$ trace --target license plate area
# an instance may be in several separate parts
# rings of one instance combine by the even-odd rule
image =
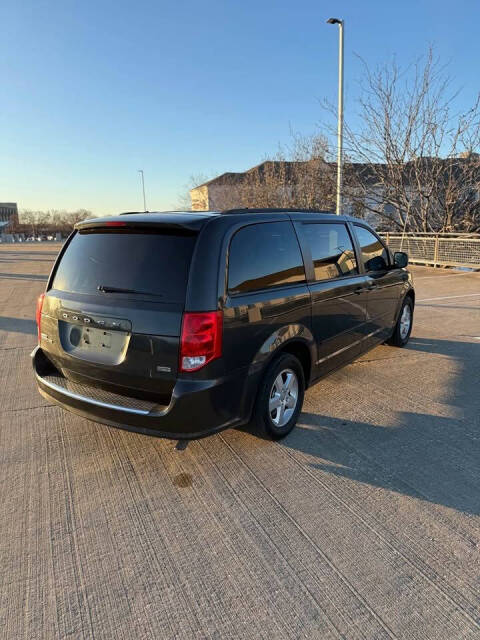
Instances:
[[[118,330],[109,331],[105,329],[59,320],[59,332],[60,342],[64,351],[74,357],[92,362],[104,364],[119,364],[124,360],[128,347],[130,336],[130,332]]]
[[[74,340],[77,344],[75,346],[87,349],[96,349],[111,348],[111,332],[103,331],[94,328],[78,327],[70,330],[70,341]]]

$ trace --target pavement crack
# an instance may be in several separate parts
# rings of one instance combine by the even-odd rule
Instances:
[[[39,405],[31,407],[25,407],[9,409],[3,410],[2,413],[8,413],[24,411],[28,411],[35,410],[41,408],[54,407],[58,405],[53,404],[47,404]]]
[[[417,357],[421,354],[416,353],[414,354],[396,355],[388,356],[384,358],[372,358],[353,361],[350,365],[362,364],[367,363],[378,362],[410,358]]]

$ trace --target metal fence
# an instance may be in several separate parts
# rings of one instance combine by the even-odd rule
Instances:
[[[480,269],[480,234],[445,234],[423,233],[387,233],[379,234],[385,239],[387,244],[392,251],[404,251],[409,254],[409,262],[437,266],[448,266],[467,267]]]

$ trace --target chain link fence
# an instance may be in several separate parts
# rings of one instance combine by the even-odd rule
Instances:
[[[392,252],[403,251],[409,255],[409,262],[414,263],[437,266],[448,266],[467,267],[480,269],[480,234],[464,234],[402,233],[391,233],[387,232],[379,234],[386,242]]]

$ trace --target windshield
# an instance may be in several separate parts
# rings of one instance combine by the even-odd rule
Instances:
[[[70,242],[54,276],[52,287],[57,290],[84,294],[109,295],[120,295],[124,297],[153,296],[163,302],[184,302],[190,262],[195,242],[197,236],[154,232],[142,233],[121,231],[109,232],[99,231],[77,232]]]

